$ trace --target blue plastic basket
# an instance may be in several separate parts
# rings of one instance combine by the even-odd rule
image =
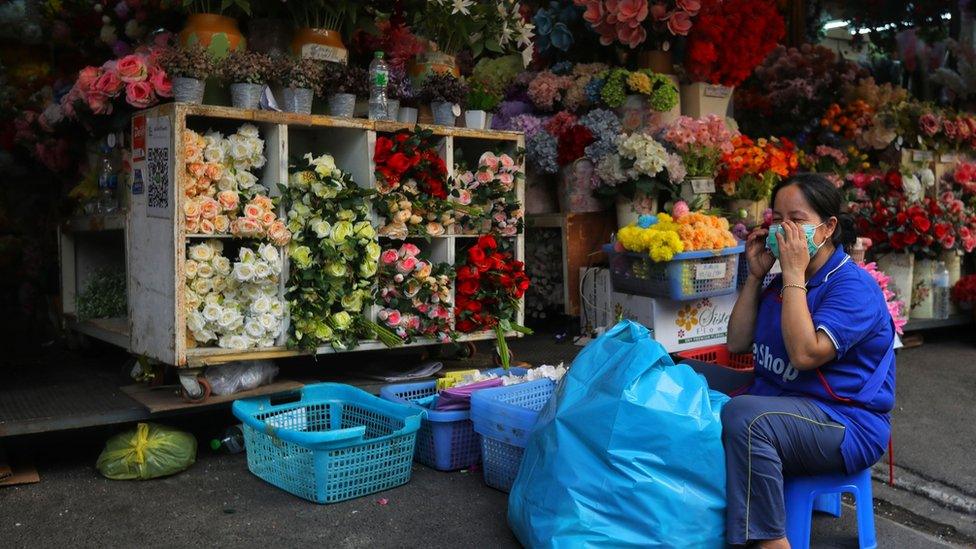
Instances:
[[[348,385],[324,383],[306,386],[281,404],[266,396],[235,401],[232,408],[234,415],[242,421],[249,469],[256,476],[290,493],[317,503],[333,503],[393,488],[409,482],[416,435],[424,412],[415,408],[386,401]]]
[[[740,255],[738,266],[738,270],[737,289],[741,289],[745,285],[749,272],[749,267],[745,252]],[[766,288],[776,276],[779,273],[767,273],[763,281],[762,287]]]
[[[521,462],[523,452],[540,412],[554,392],[557,384],[547,379],[543,379],[511,386],[481,390],[473,394],[471,415],[475,431],[482,436],[482,455],[485,483],[489,486],[505,492],[510,491]]]
[[[670,262],[655,262],[646,254],[631,252],[618,252],[609,244],[602,248],[609,257],[612,284],[615,291],[632,294],[683,301],[730,294],[737,290],[739,255],[745,250],[743,245],[720,250],[684,252],[676,254]]]
[[[470,418],[470,410],[454,411],[427,410],[413,402],[437,394],[436,381],[419,382],[387,385],[381,388],[380,395],[384,399],[426,410],[426,415],[417,434],[415,460],[429,467],[442,471],[453,471],[466,468],[481,462],[481,438],[474,430]],[[509,373],[521,376],[526,374],[525,368],[510,368]],[[501,376],[505,373],[504,369],[497,368],[485,371]]]

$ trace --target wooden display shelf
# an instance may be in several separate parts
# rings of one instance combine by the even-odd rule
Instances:
[[[67,328],[89,336],[96,339],[107,342],[127,349],[129,340],[129,327],[127,318],[115,318],[99,319],[77,320],[74,315],[65,315],[65,322]]]
[[[266,165],[255,173],[273,198],[279,194],[278,184],[288,180],[288,159],[330,153],[339,168],[363,188],[375,188],[373,153],[378,134],[403,129],[414,129],[414,125],[327,116],[237,109],[228,107],[171,103],[137,113],[133,119],[146,124],[146,146],[156,148],[155,154],[169,159],[162,173],[155,166],[150,179],[147,162],[134,153],[133,169],[141,169],[146,176],[145,192],[131,197],[131,209],[126,227],[126,260],[131,332],[127,346],[130,351],[178,367],[197,367],[239,360],[264,359],[337,352],[329,346],[310,351],[286,348],[286,335],[281,336],[273,347],[243,351],[213,347],[187,347],[184,269],[187,245],[205,238],[233,238],[229,235],[187,234],[183,213],[186,173],[183,146],[186,129],[202,132],[212,129],[228,133],[243,123],[255,123],[265,144]],[[420,124],[438,136],[438,151],[448,167],[448,177],[453,176],[455,161],[461,161],[473,168],[484,151],[505,152],[513,156],[524,146],[523,134]],[[463,250],[476,235],[447,235],[429,240],[432,260],[453,264],[458,250]],[[283,267],[278,296],[284,298],[289,268],[286,248],[280,248]],[[515,258],[524,262],[524,235],[513,237]],[[367,341],[348,352],[387,349],[380,342]],[[460,341],[494,339],[493,331],[461,336]],[[435,341],[417,341],[410,346],[440,344]],[[516,188],[518,200],[524,202],[524,187]],[[149,195],[158,206],[149,208]],[[515,322],[524,323],[521,310]],[[373,308],[368,316],[373,319],[377,308]],[[286,213],[281,205],[277,215]]]
[[[561,234],[564,312],[569,315],[578,316],[580,312],[580,268],[601,263],[603,256],[600,246],[610,241],[610,237],[617,230],[616,219],[613,212],[592,212],[588,213],[569,213],[531,214],[527,216],[527,230],[538,228],[550,228],[560,230]]]

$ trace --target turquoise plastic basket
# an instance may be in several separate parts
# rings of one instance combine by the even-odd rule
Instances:
[[[550,399],[557,385],[546,378],[507,387],[487,389],[472,394],[472,421],[476,432],[482,436],[482,457],[485,483],[490,487],[506,492],[510,491],[520,465],[525,446],[541,410]]]
[[[615,251],[612,244],[603,246],[604,252],[608,255],[613,289],[623,293],[683,301],[730,294],[737,290],[739,255],[745,250],[743,245],[712,251],[694,251],[675,254],[671,261],[655,262],[647,254]]]
[[[389,489],[406,483],[410,480],[416,433],[424,412],[415,408],[386,401],[349,385],[324,383],[306,386],[283,401],[262,397],[235,401],[232,408],[234,415],[242,421],[249,470],[256,476],[292,494],[317,503],[334,503]]]

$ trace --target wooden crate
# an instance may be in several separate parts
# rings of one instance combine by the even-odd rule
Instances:
[[[142,137],[169,155],[163,186],[150,186],[145,155],[133,150],[132,171],[141,170],[144,189],[131,195],[130,210],[124,218],[124,263],[127,271],[129,318],[116,320],[110,327],[127,327],[110,335],[113,342],[125,346],[133,353],[180,367],[195,367],[241,360],[287,357],[307,353],[285,347],[286,336],[282,336],[274,347],[242,351],[212,347],[188,347],[185,312],[185,253],[188,243],[211,238],[233,238],[229,235],[187,235],[183,213],[184,195],[183,138],[186,128],[202,133],[211,128],[229,133],[247,121],[257,126],[265,143],[266,164],[259,179],[275,196],[278,183],[288,181],[288,161],[306,154],[331,154],[339,167],[363,187],[375,187],[373,153],[377,134],[411,127],[404,124],[324,116],[235,109],[223,107],[174,103],[139,112],[133,119],[136,148],[144,148]],[[522,133],[487,131],[438,126],[423,126],[441,139],[439,149],[452,176],[456,151],[472,169],[482,153],[489,150],[513,154],[525,145]],[[454,262],[457,251],[476,236],[447,235],[432,239],[429,250],[436,261]],[[494,339],[493,331],[461,335],[459,341]],[[283,297],[288,268],[286,249],[281,249],[284,268],[278,293]],[[365,341],[352,351],[375,350],[387,348],[377,341]],[[514,238],[516,258],[524,261],[524,238],[521,234]],[[73,291],[65,290],[65,313],[73,313]],[[335,352],[330,345],[313,351],[318,354]],[[73,267],[63,274],[64,279],[72,278],[77,269]],[[420,340],[411,345],[434,345],[437,341]],[[518,199],[524,202],[524,187],[517,188]],[[100,332],[93,328],[85,332],[98,338]],[[72,242],[62,240],[62,247],[70,249]],[[523,323],[523,313],[519,313],[518,324]]]

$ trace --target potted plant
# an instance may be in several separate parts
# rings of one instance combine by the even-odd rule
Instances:
[[[171,78],[174,101],[200,104],[203,100],[206,78],[212,74],[215,64],[214,59],[208,51],[200,44],[174,48],[168,48],[160,53],[159,60],[160,65]]]
[[[732,138],[734,134],[726,127],[725,119],[714,115],[709,115],[704,118],[698,119],[682,116],[667,126],[662,134],[663,141],[680,156],[686,171],[686,176],[680,187],[679,197],[695,209],[708,208],[710,204],[710,195],[715,192],[715,180],[723,154],[733,150]]]
[[[367,92],[368,76],[366,70],[355,66],[346,66],[330,63],[326,65],[323,81],[325,93],[328,97],[328,111],[330,116],[353,117],[355,112],[357,97],[363,97]]]
[[[281,83],[284,88],[282,106],[284,111],[297,113],[310,114],[314,96],[320,94],[323,68],[321,62],[313,59],[304,58],[295,60],[285,67],[280,77]]]
[[[235,108],[254,109],[258,108],[262,92],[269,81],[275,68],[273,62],[269,55],[250,51],[236,51],[227,56],[220,64],[220,72],[223,78],[230,83],[232,104]]]
[[[487,87],[478,80],[472,79],[469,83],[468,87],[467,102],[467,109],[465,113],[465,127],[472,129],[486,129],[488,126],[488,112],[493,111],[498,105],[500,101],[500,97],[491,93]]]
[[[292,53],[299,57],[331,62],[345,65],[348,61],[348,51],[342,40],[341,33],[344,26],[356,24],[361,2],[341,0],[301,0],[303,1],[287,3],[298,27],[291,44]]]
[[[443,74],[431,73],[424,80],[421,90],[421,94],[424,101],[430,104],[435,124],[450,126],[454,126],[456,119],[460,114],[460,108],[459,104],[467,94],[467,86],[452,74],[448,73]]]
[[[246,42],[238,27],[237,19],[226,15],[226,13],[240,12],[250,16],[251,12],[249,0],[182,0],[182,7],[190,13],[185,25],[179,36],[181,45],[186,46],[200,45],[216,58],[221,59],[231,52],[245,48]]]
[[[409,101],[413,94],[413,89],[412,84],[404,69],[400,67],[390,67],[390,77],[387,90],[388,110],[388,120],[398,120],[402,101]],[[416,112],[414,112],[414,123],[416,120]]]

